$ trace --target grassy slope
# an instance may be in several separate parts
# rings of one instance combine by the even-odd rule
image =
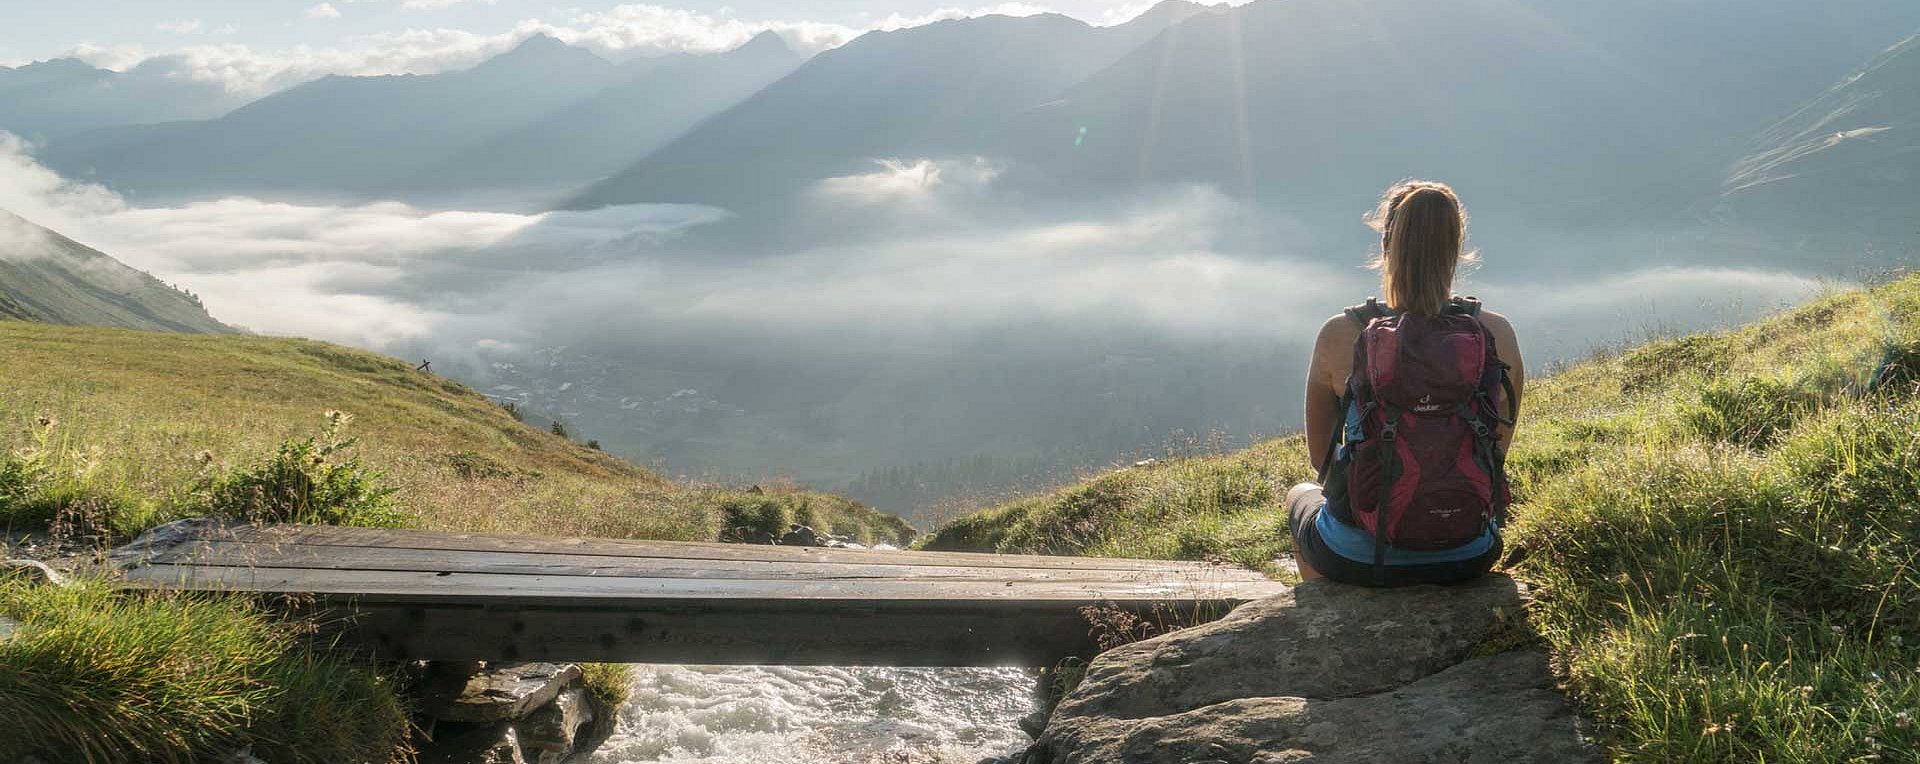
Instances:
[[[1533,620],[1616,759],[1635,761],[1920,761],[1920,571],[1920,402],[1920,276],[1874,288],[1838,294],[1742,330],[1656,342],[1572,366],[1533,384],[1510,462],[1518,491],[1508,571],[1534,584],[1539,600]],[[1104,475],[1063,491],[998,507],[940,528],[926,545],[931,548],[1196,558],[1216,555],[1263,568],[1287,543],[1276,500],[1290,483],[1307,476],[1302,440],[1295,436],[1239,453],[1174,461]],[[1896,372],[1870,391],[1876,372],[1891,361]]]
[[[259,462],[283,439],[317,432],[330,409],[354,416],[348,434],[360,440],[353,454],[387,474],[414,526],[438,529],[711,541],[741,515],[791,517],[865,539],[897,543],[910,531],[899,519],[835,497],[794,492],[754,495],[712,487],[673,484],[637,466],[522,424],[476,391],[387,357],[308,340],[156,333],[0,321],[0,368],[7,372],[0,394],[0,454],[34,448],[52,455],[60,474],[72,487],[60,493],[76,511],[105,512],[114,530],[125,533],[199,510],[194,487],[203,474]],[[37,418],[52,417],[51,428],[36,427]]]
[[[788,490],[759,493],[671,483],[642,468],[524,424],[478,393],[389,358],[314,341],[82,328],[0,320],[0,530],[36,530],[48,524],[100,528],[120,538],[161,522],[221,507],[210,478],[256,474],[284,440],[312,437],[338,410],[352,415],[353,457],[386,475],[374,483],[394,488],[404,523],[425,528],[585,536],[712,540],[741,525],[777,532],[794,520],[864,540],[904,544],[915,532],[900,519],[836,497]],[[391,672],[314,650],[296,639],[303,626],[239,601],[166,594],[127,595],[93,583],[74,589],[35,587],[0,573],[0,615],[20,625],[0,641],[0,715],[15,725],[0,737],[0,760],[33,754],[51,763],[212,761],[244,747],[275,763],[409,760],[410,721]],[[625,691],[624,670],[592,667],[588,687],[603,702],[616,704]]]
[[[234,330],[211,317],[197,299],[105,254],[0,209],[0,317],[30,318],[55,323],[203,333],[226,333]],[[8,309],[8,303],[25,311]]]

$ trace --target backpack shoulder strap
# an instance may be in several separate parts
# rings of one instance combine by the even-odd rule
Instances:
[[[1363,328],[1367,326],[1373,319],[1384,318],[1394,315],[1393,311],[1375,297],[1369,297],[1364,304],[1346,308],[1344,312],[1347,317]]]

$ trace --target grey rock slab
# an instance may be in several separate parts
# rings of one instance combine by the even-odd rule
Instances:
[[[1599,762],[1603,758],[1581,738],[1576,717],[1554,685],[1545,657],[1536,651],[1520,651],[1467,661],[1394,690],[1361,696],[1319,699],[1296,697],[1252,697],[1230,700],[1164,716],[1133,718],[1057,715],[1030,758],[1057,764],[1192,764],[1199,761],[1227,764],[1360,764],[1391,762],[1414,764],[1531,764]]]
[[[573,664],[526,663],[522,664],[494,664],[460,681],[437,681],[423,694],[422,713],[438,720],[467,723],[479,723],[518,720],[554,700],[560,693],[577,684],[581,675],[580,669]]]
[[[1055,717],[1103,716],[1121,718],[1164,716],[1235,699],[1261,697],[1340,698],[1397,688],[1462,662],[1504,619],[1519,618],[1525,594],[1522,585],[1506,577],[1488,576],[1463,585],[1373,589],[1317,581],[1303,584],[1281,595],[1243,605],[1218,621],[1115,648],[1096,658],[1080,685],[1061,702]]]

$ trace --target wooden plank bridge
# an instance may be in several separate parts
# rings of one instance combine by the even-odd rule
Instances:
[[[305,526],[224,526],[192,520],[159,528],[112,555],[133,587],[280,596],[319,613],[342,640],[385,658],[427,660],[535,660],[723,664],[939,665],[1048,665],[1067,655],[1090,655],[1094,648],[1083,606],[1105,606],[1145,616],[1217,617],[1241,602],[1281,593],[1286,587],[1244,568],[1184,562],[517,536]]]

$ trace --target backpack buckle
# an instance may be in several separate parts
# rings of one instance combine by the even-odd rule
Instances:
[[[1395,423],[1390,422],[1384,425],[1381,435],[1383,442],[1391,442],[1395,441],[1397,436]]]

